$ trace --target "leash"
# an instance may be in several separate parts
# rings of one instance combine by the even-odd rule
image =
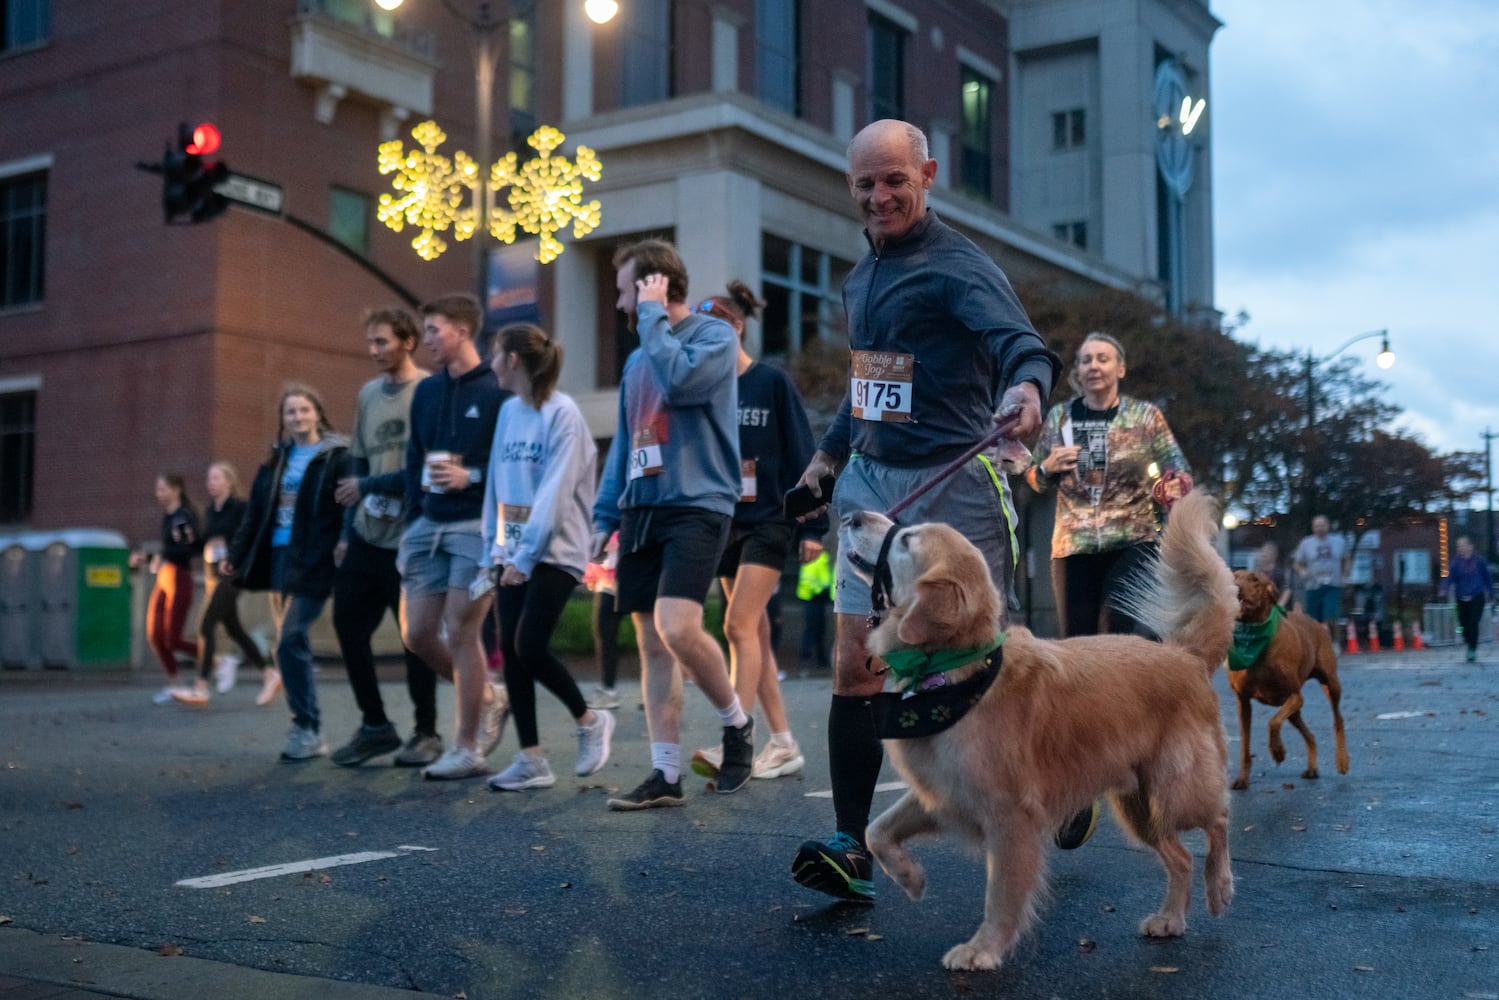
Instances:
[[[976,456],[998,443],[1021,418],[1018,410],[997,421],[992,431],[984,438],[934,474],[932,478],[923,483],[885,512],[885,516],[893,520],[919,498],[959,470]]]

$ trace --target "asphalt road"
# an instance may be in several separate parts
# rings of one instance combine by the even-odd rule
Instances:
[[[983,865],[957,845],[939,840],[917,847],[930,875],[926,899],[912,904],[880,874],[875,908],[840,906],[791,882],[788,865],[799,841],[831,829],[823,726],[830,686],[825,676],[786,681],[786,702],[807,757],[806,772],[717,797],[689,774],[687,807],[624,815],[605,810],[608,791],[633,787],[648,771],[644,720],[629,684],[610,764],[592,780],[573,778],[574,736],[560,705],[542,694],[542,735],[560,780],[553,789],[521,794],[491,793],[480,780],[439,784],[378,761],[354,770],[277,761],[287,722],[282,707],[255,708],[253,677],[203,710],[150,704],[158,677],[0,675],[0,997],[13,984],[46,983],[149,1000],[213,997],[382,997],[397,989],[448,997],[922,997],[975,994],[1014,997],[1439,997],[1499,999],[1499,652],[1473,666],[1451,649],[1343,658],[1351,773],[1333,771],[1331,718],[1320,691],[1309,691],[1306,718],[1322,745],[1323,779],[1304,782],[1301,739],[1287,728],[1288,763],[1275,768],[1263,748],[1268,709],[1257,710],[1253,787],[1234,796],[1231,841],[1238,895],[1224,919],[1207,917],[1198,880],[1187,936],[1163,943],[1140,938],[1135,924],[1154,907],[1164,884],[1154,855],[1126,843],[1111,821],[1082,850],[1054,855],[1050,894],[1038,926],[1000,972],[953,974],[939,967],[943,951],[969,935],[980,917]],[[351,697],[335,664],[319,677],[327,736],[336,746],[358,723]],[[688,688],[687,748],[716,740],[716,719],[698,691]],[[205,888],[181,882],[306,861],[308,868]],[[1236,767],[1238,722],[1223,672],[1216,677]],[[386,701],[404,732],[408,718],[403,685],[386,683]],[[515,749],[513,730],[491,760],[500,768]],[[440,719],[451,717],[451,690],[444,688]],[[1188,837],[1200,871],[1201,835]]]

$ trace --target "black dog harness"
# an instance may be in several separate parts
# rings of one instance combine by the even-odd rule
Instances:
[[[871,697],[870,703],[880,739],[912,739],[934,736],[953,726],[977,704],[992,685],[1002,668],[1002,642],[985,656],[982,666],[971,676],[955,684],[947,684],[943,675],[934,675],[925,683],[905,692],[882,692]]]

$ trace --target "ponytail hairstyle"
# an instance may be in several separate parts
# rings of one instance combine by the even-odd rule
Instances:
[[[519,358],[531,382],[531,391],[534,403],[538,408],[551,397],[558,383],[563,360],[563,348],[542,329],[533,323],[509,323],[497,333],[499,357],[514,353]]]
[[[185,479],[181,474],[174,472],[161,472],[157,477],[177,493],[179,502],[182,507],[190,511],[196,511],[188,494]]]
[[[286,400],[294,396],[304,398],[312,404],[317,414],[317,428],[321,437],[333,432],[333,426],[327,416],[325,407],[319,395],[309,385],[299,382],[289,382],[284,387],[277,405],[277,442],[283,440],[285,433],[283,414]]]
[[[738,328],[741,340],[747,320],[760,318],[766,303],[757,297],[747,284],[736,279],[729,282],[726,295],[712,295],[699,304],[695,311],[701,313],[715,316]]]

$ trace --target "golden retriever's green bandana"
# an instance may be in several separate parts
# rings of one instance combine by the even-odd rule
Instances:
[[[1246,669],[1259,660],[1276,634],[1283,615],[1282,608],[1273,605],[1270,614],[1264,622],[1258,623],[1239,622],[1235,624],[1233,641],[1228,654],[1228,666],[1230,671],[1240,671]]]
[[[1001,632],[992,648],[980,647],[941,651],[931,654],[912,648],[896,650],[882,657],[895,677],[912,682],[907,690],[880,693],[870,698],[877,729],[882,739],[909,739],[933,736],[954,725],[981,699],[996,678],[1001,667],[1004,636]],[[947,683],[946,672],[974,662],[982,657],[982,666],[973,675],[957,683]]]

